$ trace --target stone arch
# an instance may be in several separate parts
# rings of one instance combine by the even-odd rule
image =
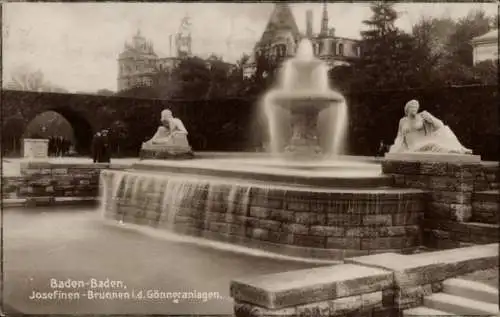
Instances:
[[[73,130],[75,144],[74,144],[76,152],[81,155],[86,155],[90,153],[90,149],[93,136],[94,132],[91,124],[87,118],[82,114],[75,110],[68,107],[50,107],[34,114],[27,122],[27,126],[32,121],[39,115],[46,112],[51,111],[55,112],[60,115],[69,122]]]

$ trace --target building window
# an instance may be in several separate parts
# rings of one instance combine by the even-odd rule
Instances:
[[[323,53],[324,45],[324,43],[323,42],[319,42],[318,45],[318,55]]]
[[[339,49],[339,55],[342,56],[344,55],[344,44],[340,43],[338,47]]]

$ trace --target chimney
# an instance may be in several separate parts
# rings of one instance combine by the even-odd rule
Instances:
[[[306,13],[306,37],[308,38],[312,38],[313,32],[313,11],[311,10],[307,10]]]

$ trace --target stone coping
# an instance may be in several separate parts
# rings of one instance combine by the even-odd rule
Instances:
[[[275,309],[304,304],[312,302],[356,295],[364,293],[376,292],[389,287],[392,283],[392,273],[380,269],[350,264],[341,264],[339,265],[294,271],[233,280],[231,284],[231,295],[235,300],[249,303],[268,308]],[[356,288],[352,285],[362,286]]]
[[[346,263],[352,263],[387,269],[395,271],[424,266],[446,263],[457,263],[481,258],[498,257],[499,251],[499,244],[495,243],[494,244],[478,245],[472,247],[451,249],[446,250],[423,253],[408,255],[404,255],[393,253],[389,253],[365,256],[345,260]]]
[[[462,163],[480,163],[482,158],[478,155],[457,154],[429,153],[388,153],[383,157],[387,160],[405,161],[432,162]]]
[[[36,204],[38,200],[44,205],[50,204],[52,206],[59,206],[78,205],[92,203],[96,203],[101,200],[97,197],[55,197],[49,202],[47,201],[48,197],[40,197],[37,201],[37,197],[28,198],[16,198],[2,199],[2,208],[17,208],[15,207],[23,208],[27,206],[30,202],[30,201]]]
[[[305,195],[301,197],[315,197],[320,194],[343,194],[345,199],[354,198],[364,200],[374,199],[375,195],[383,195],[385,200],[395,200],[403,198],[406,196],[413,196],[418,195],[417,200],[429,193],[427,190],[412,188],[378,187],[370,188],[341,187],[331,186],[324,187],[319,185],[315,186],[300,186],[300,184],[289,184],[281,183],[271,184],[267,181],[250,179],[241,180],[235,179],[228,179],[214,175],[210,176],[203,175],[202,179],[209,183],[221,183],[225,184],[246,186],[270,189],[275,192],[282,191],[286,191],[290,194]],[[187,180],[191,180],[195,181],[200,180],[200,176],[194,173],[188,174],[180,171],[165,173],[163,175],[173,178],[181,178]],[[161,178],[162,174],[157,172],[147,171],[126,170],[119,172],[137,176],[148,176]],[[103,173],[107,173],[105,170]]]
[[[394,287],[399,289],[438,282],[472,272],[498,266],[499,243],[484,245],[479,245],[463,248],[408,255],[388,253],[346,259],[344,264],[334,266],[286,272],[282,273],[236,279],[231,282],[231,296],[237,301],[271,309],[283,308],[349,296],[370,293]]]

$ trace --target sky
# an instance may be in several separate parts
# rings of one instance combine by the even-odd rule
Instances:
[[[273,3],[52,3],[11,3],[3,3],[3,81],[5,85],[13,73],[20,71],[42,71],[46,80],[71,92],[94,92],[100,89],[116,90],[116,80],[118,69],[117,58],[125,44],[140,28],[143,35],[154,43],[156,53],[161,56],[169,56],[169,35],[177,33],[182,17],[190,15],[192,23],[193,53],[201,57],[206,57],[213,53],[220,55],[227,61],[234,62],[245,53],[250,53],[255,43],[260,37],[273,9]],[[466,15],[471,9],[482,8],[490,15],[497,15],[497,5],[493,3],[403,3],[395,5],[401,16],[396,25],[406,31],[422,17],[449,17],[457,19]],[[369,3],[328,3],[330,27],[336,28],[336,36],[359,38],[359,32],[364,29],[362,21],[370,17]],[[314,32],[320,31],[322,4],[318,2],[291,4],[292,10],[300,30],[305,32],[305,16],[308,9],[313,10]],[[232,45],[227,45],[229,38]]]

